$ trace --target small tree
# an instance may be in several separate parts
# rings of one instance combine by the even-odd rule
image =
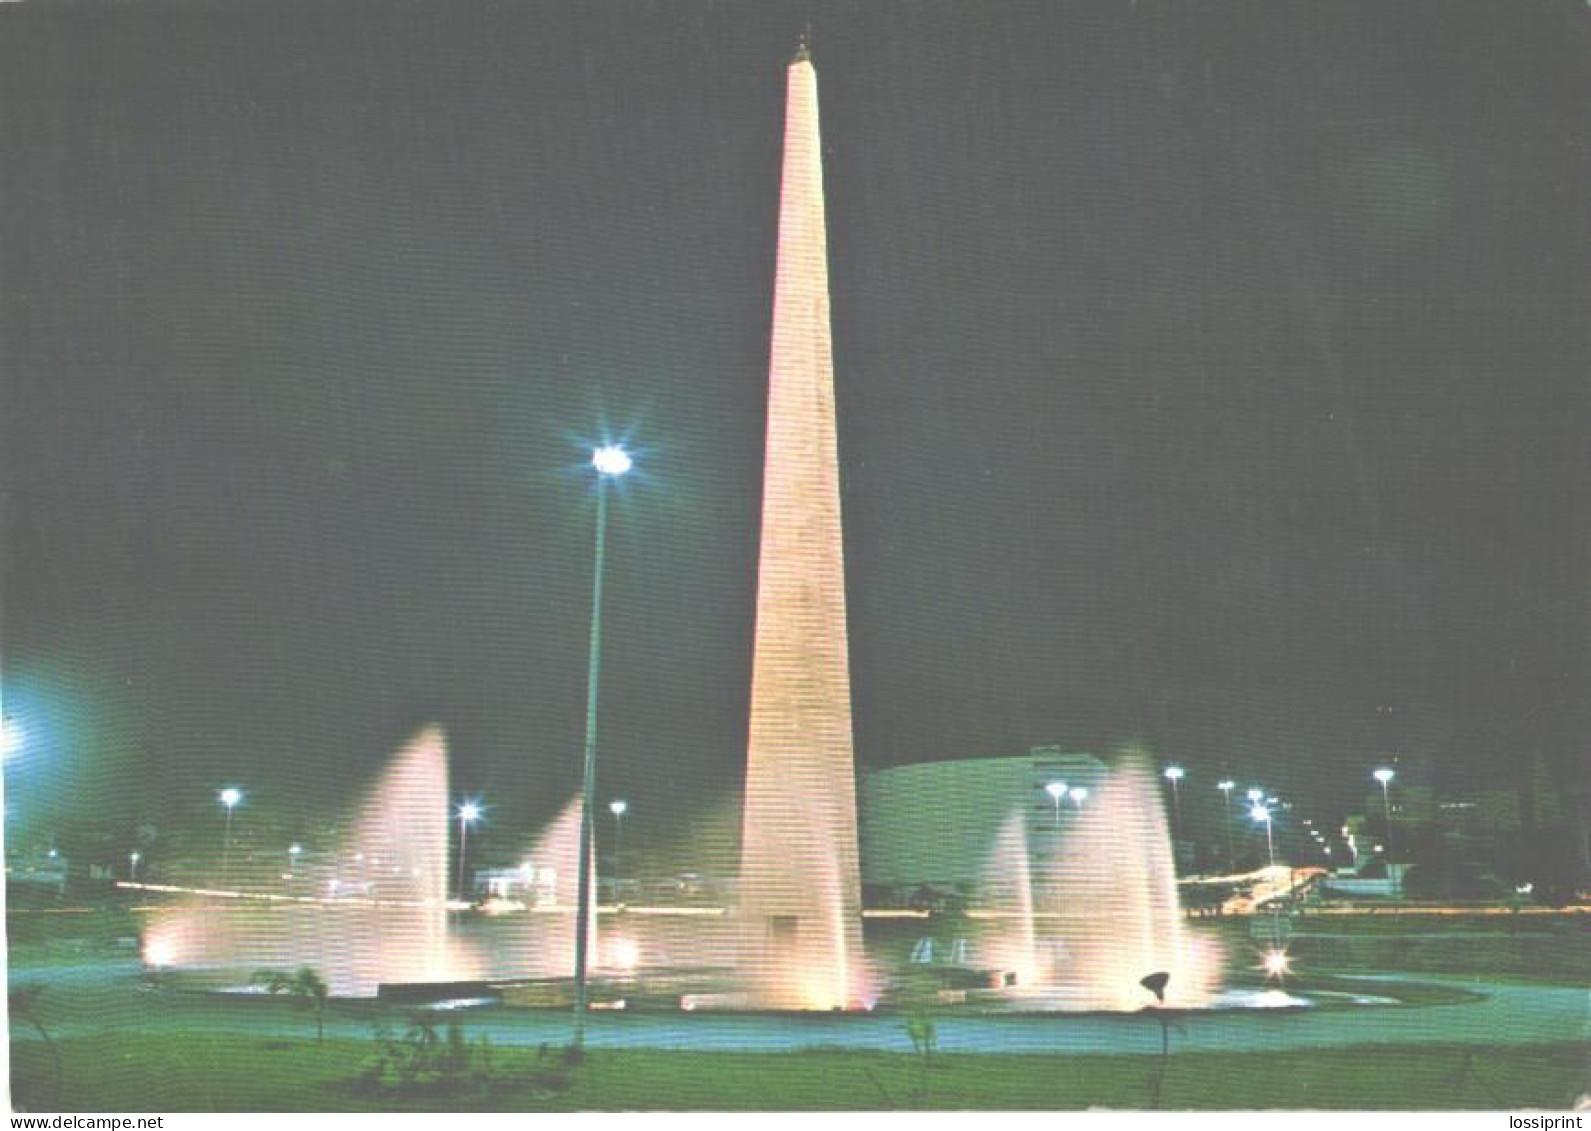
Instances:
[[[411,1018],[409,1028],[400,1035],[384,1025],[376,1029],[377,1054],[359,1071],[359,1087],[372,1090],[394,1089],[403,1094],[441,1093],[456,1094],[475,1087],[490,1092],[495,1080],[489,1041],[483,1034],[473,1045],[466,1038],[462,1026],[456,1021],[450,1023],[444,1034],[438,1031],[435,1020],[427,1013],[416,1013]],[[539,1061],[546,1058],[544,1045]]]
[[[918,1005],[907,1014],[904,1029],[911,1042],[918,1059],[917,1085],[910,1096],[913,1106],[920,1108],[928,1106],[929,1080],[929,1071],[933,1066],[938,1037],[936,1022],[926,1006]],[[883,1092],[882,1086],[875,1080],[875,1085]]]
[[[329,993],[326,983],[313,968],[305,966],[292,973],[284,970],[264,969],[256,971],[251,979],[252,984],[263,987],[270,994],[285,993],[295,998],[302,1007],[313,1009],[315,1015],[317,1044],[323,1044],[324,1022],[324,1012]]]
[[[918,1008],[911,1011],[907,1016],[904,1027],[915,1051],[925,1067],[930,1066],[937,1049],[937,1026],[933,1017],[926,1009]]]

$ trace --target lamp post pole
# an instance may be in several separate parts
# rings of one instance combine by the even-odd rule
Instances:
[[[226,811],[223,848],[223,881],[230,881],[230,853],[232,820],[235,807],[241,799],[241,791],[234,787],[227,787],[220,792],[219,798],[224,806]]]
[[[1052,797],[1054,812],[1054,827],[1059,832],[1061,819],[1061,801],[1067,794],[1068,787],[1065,781],[1053,781],[1046,784],[1045,790]]]
[[[1262,803],[1256,802],[1250,812],[1251,818],[1257,822],[1263,822],[1265,826],[1267,837],[1268,862],[1270,867],[1275,867],[1274,848],[1272,829],[1272,818],[1270,808]]]
[[[1383,791],[1385,822],[1385,837],[1386,847],[1384,857],[1389,866],[1393,855],[1392,818],[1389,795],[1389,784],[1395,775],[1393,770],[1389,768],[1378,768],[1373,775],[1380,784]]]
[[[623,902],[619,898],[619,884],[622,844],[623,819],[628,809],[628,802],[622,799],[615,799],[609,803],[609,809],[615,820],[614,848],[612,862],[615,902]]]
[[[1236,872],[1235,857],[1235,844],[1233,828],[1233,815],[1231,805],[1231,793],[1235,785],[1234,781],[1227,779],[1219,782],[1218,787],[1224,795],[1224,803],[1228,844],[1229,872]]]
[[[1177,837],[1182,837],[1182,822],[1180,808],[1180,782],[1185,775],[1185,771],[1179,766],[1174,765],[1166,767],[1164,771],[1164,777],[1172,784],[1174,803],[1174,824]]]
[[[600,669],[601,621],[607,514],[607,478],[623,475],[631,466],[631,459],[620,447],[610,446],[596,450],[591,461],[598,473],[592,609],[588,657],[588,686],[584,750],[575,950],[575,996],[572,1031],[572,1046],[578,1052],[583,1050],[588,996],[587,984],[588,946],[592,913],[592,871],[595,829],[597,707]]]
[[[456,889],[456,898],[462,902],[466,897],[465,885],[467,836],[468,825],[479,817],[481,811],[479,805],[473,801],[468,801],[461,804],[457,810],[459,822],[459,846]]]

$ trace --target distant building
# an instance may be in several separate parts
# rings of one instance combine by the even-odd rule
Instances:
[[[28,889],[51,890],[58,894],[64,894],[69,876],[68,860],[58,852],[52,850],[46,853],[8,855],[6,862],[6,884],[13,889]]]
[[[1444,834],[1482,841],[1492,841],[1519,832],[1524,826],[1520,791],[1510,789],[1472,792],[1445,798],[1438,803],[1438,820]]]
[[[1096,794],[1107,773],[1104,764],[1092,755],[1037,746],[1024,755],[921,763],[867,772],[860,781],[859,802],[862,878],[871,895],[897,902],[924,888],[973,895],[987,883],[1002,834],[1017,820],[1033,860],[1045,855],[1079,805],[1088,805],[1088,796],[1072,797],[1074,788]],[[1068,791],[1056,798],[1062,782]]]
[[[559,876],[555,867],[539,866],[527,861],[518,867],[499,867],[474,870],[471,877],[473,894],[495,899],[523,901],[527,906],[552,906],[558,903],[558,886]]]

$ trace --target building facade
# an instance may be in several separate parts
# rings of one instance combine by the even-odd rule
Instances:
[[[860,781],[859,801],[862,877],[871,902],[897,904],[924,888],[972,897],[989,884],[1002,839],[1018,828],[1032,861],[1044,858],[1105,777],[1105,764],[1090,754],[1037,746],[1022,755],[920,763],[866,772]]]

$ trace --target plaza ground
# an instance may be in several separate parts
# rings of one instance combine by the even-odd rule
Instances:
[[[1588,1075],[1587,915],[1447,917],[1379,914],[1309,918],[1293,925],[1301,970],[1292,987],[1397,997],[1401,1005],[1191,1014],[1176,1019],[1158,1100],[1161,1028],[1150,1014],[990,1016],[948,1010],[934,1014],[938,1051],[931,1061],[914,1052],[903,1015],[593,1014],[586,1063],[569,1069],[557,1053],[568,1038],[568,1012],[495,1008],[435,1016],[439,1034],[456,1017],[469,1041],[491,1043],[490,1069],[453,1091],[360,1088],[355,1081],[378,1052],[377,1028],[402,1033],[410,1015],[369,1002],[333,1002],[326,1014],[326,1045],[315,1045],[313,1018],[288,1002],[187,993],[149,986],[135,957],[116,943],[118,920],[84,914],[32,918],[12,934],[10,984],[43,988],[35,1008],[54,1046],[15,1014],[10,1028],[15,1103],[35,1110],[702,1109],[1075,1109],[1088,1107],[1429,1109],[1566,1108],[1591,1091]]]

